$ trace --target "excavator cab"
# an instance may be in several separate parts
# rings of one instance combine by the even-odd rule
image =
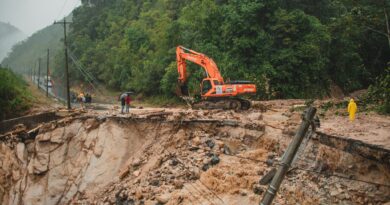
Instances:
[[[207,78],[203,80],[201,84],[201,91],[202,95],[204,95],[211,90],[213,86],[212,83],[211,79],[207,79]]]

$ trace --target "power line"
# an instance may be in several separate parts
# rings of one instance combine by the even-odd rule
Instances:
[[[70,49],[69,51],[70,57],[73,62],[74,62],[75,66],[81,73],[92,87],[101,94],[103,94],[98,88],[94,86],[93,82],[95,82],[99,87],[98,81],[85,69],[84,69],[82,65],[74,55],[71,51]]]
[[[57,20],[59,18],[62,13],[65,6],[67,2],[67,0],[65,0],[63,5],[62,5],[61,9],[56,18]]]

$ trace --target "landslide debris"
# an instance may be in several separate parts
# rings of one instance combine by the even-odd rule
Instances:
[[[43,124],[34,138],[19,138],[17,134],[3,138],[0,144],[0,204],[239,204],[258,204],[267,187],[259,183],[260,179],[276,166],[300,121],[300,114],[293,112],[279,112],[280,107],[266,105],[269,111],[253,110],[243,112],[223,111],[191,111],[163,110],[139,113],[126,116],[106,116],[86,115]],[[385,184],[390,182],[390,166],[310,140],[300,154],[284,181],[274,202],[281,204],[333,204],[337,203],[358,204],[380,204],[390,201],[390,187],[369,184],[347,179],[358,179]],[[331,176],[338,174],[346,178]]]

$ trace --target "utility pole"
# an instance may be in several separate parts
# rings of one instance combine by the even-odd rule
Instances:
[[[40,78],[40,70],[41,62],[41,58],[39,58],[38,61],[38,73],[37,86],[39,90]]]
[[[390,48],[390,30],[388,18],[387,14],[386,7],[384,7],[384,12],[386,25],[387,31],[387,35],[386,35],[388,40],[389,46]]]
[[[307,131],[312,122],[314,116],[316,112],[316,108],[310,106],[306,111],[302,122],[299,128],[292,141],[289,145],[280,164],[278,169],[261,201],[260,205],[271,205],[272,202],[283,180],[285,175],[290,167],[292,162]]]
[[[49,82],[49,77],[48,79],[49,75],[49,49],[47,49],[47,64],[46,79],[46,96],[48,97]]]
[[[32,83],[36,83],[34,82],[35,80],[35,75],[36,63],[35,63],[32,69],[33,72],[32,77]]]
[[[65,18],[64,18],[63,22],[56,22],[55,20],[54,24],[63,24],[64,30],[64,42],[65,60],[65,69],[66,87],[67,103],[67,107],[69,111],[71,109],[70,98],[69,77],[68,68],[68,56],[67,47],[66,30],[66,25],[71,23],[73,22],[67,22]]]

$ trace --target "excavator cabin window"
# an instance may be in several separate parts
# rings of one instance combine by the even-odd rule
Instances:
[[[202,93],[203,95],[207,93],[212,87],[210,80],[204,80],[202,84]]]

